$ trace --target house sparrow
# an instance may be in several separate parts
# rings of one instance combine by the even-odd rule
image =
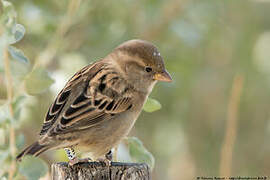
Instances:
[[[78,71],[67,83],[58,95],[53,103],[50,107],[45,118],[40,134],[39,139],[20,153],[16,159],[19,160],[26,155],[38,156],[45,151],[53,149],[65,148],[71,165],[75,164],[80,161],[75,155],[73,148],[75,147],[81,150],[85,150],[91,153],[93,158],[97,158],[105,155],[110,160],[110,150],[119,144],[123,137],[127,136],[139,115],[147,98],[157,81],[172,81],[171,77],[165,68],[163,59],[155,46],[147,41],[139,40],[130,40],[120,45],[116,48],[107,56],[103,59],[87,66]]]

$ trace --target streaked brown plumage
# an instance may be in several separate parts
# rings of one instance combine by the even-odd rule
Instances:
[[[144,103],[157,80],[166,81],[171,81],[171,78],[165,69],[162,57],[155,46],[148,42],[140,40],[132,40],[126,42],[119,46],[111,53],[103,59],[87,66],[76,73],[67,83],[58,95],[53,103],[50,107],[44,121],[43,126],[38,141],[29,146],[21,153],[17,157],[18,161],[27,154],[36,156],[45,151],[51,149],[56,149],[68,147],[78,147],[78,149],[83,149],[92,153],[93,158],[97,158],[104,155],[119,143],[123,137],[125,137],[133,126],[141,111]]]

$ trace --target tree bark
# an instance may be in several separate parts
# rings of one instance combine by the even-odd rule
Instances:
[[[83,179],[92,180],[150,180],[150,170],[147,164],[143,163],[128,163],[112,162],[110,166],[105,166],[104,163],[96,162],[83,163],[77,164],[71,167],[65,162],[61,162],[59,163],[55,163],[51,165],[52,171],[52,180],[85,180]]]

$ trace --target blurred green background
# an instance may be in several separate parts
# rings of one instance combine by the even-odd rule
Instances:
[[[58,1],[50,0],[26,0],[22,1],[11,0],[17,13],[17,22],[25,26],[26,33],[23,39],[14,46],[22,50],[31,62],[31,66],[41,66],[48,70],[55,83],[46,91],[36,96],[28,97],[23,110],[23,120],[17,132],[22,132],[25,136],[25,144],[29,144],[36,140],[47,109],[67,80],[78,70],[84,66],[107,55],[111,50],[121,43],[127,40],[137,38],[151,41],[157,46],[163,57],[168,70],[174,79],[173,83],[158,83],[150,96],[162,103],[162,109],[153,113],[142,112],[130,135],[137,136],[154,156],[156,161],[152,177],[156,180],[165,180],[194,179],[198,176],[217,176],[221,175],[244,176],[270,176],[270,56],[270,0],[145,0],[141,1],[133,0],[121,0],[117,1],[107,0],[62,0]],[[51,163],[61,159],[61,153],[53,153],[49,152],[40,157]],[[6,93],[4,76],[0,75],[0,99],[6,99]],[[15,72],[20,74],[20,67]]]

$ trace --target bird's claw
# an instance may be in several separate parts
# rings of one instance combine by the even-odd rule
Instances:
[[[110,160],[106,158],[98,158],[97,161],[99,162],[103,165],[107,166],[107,167],[111,166],[111,160]]]
[[[87,163],[92,161],[92,159],[90,158],[86,158],[80,159],[76,157],[74,159],[70,160],[69,159],[68,165],[71,166],[72,166],[79,163]]]

